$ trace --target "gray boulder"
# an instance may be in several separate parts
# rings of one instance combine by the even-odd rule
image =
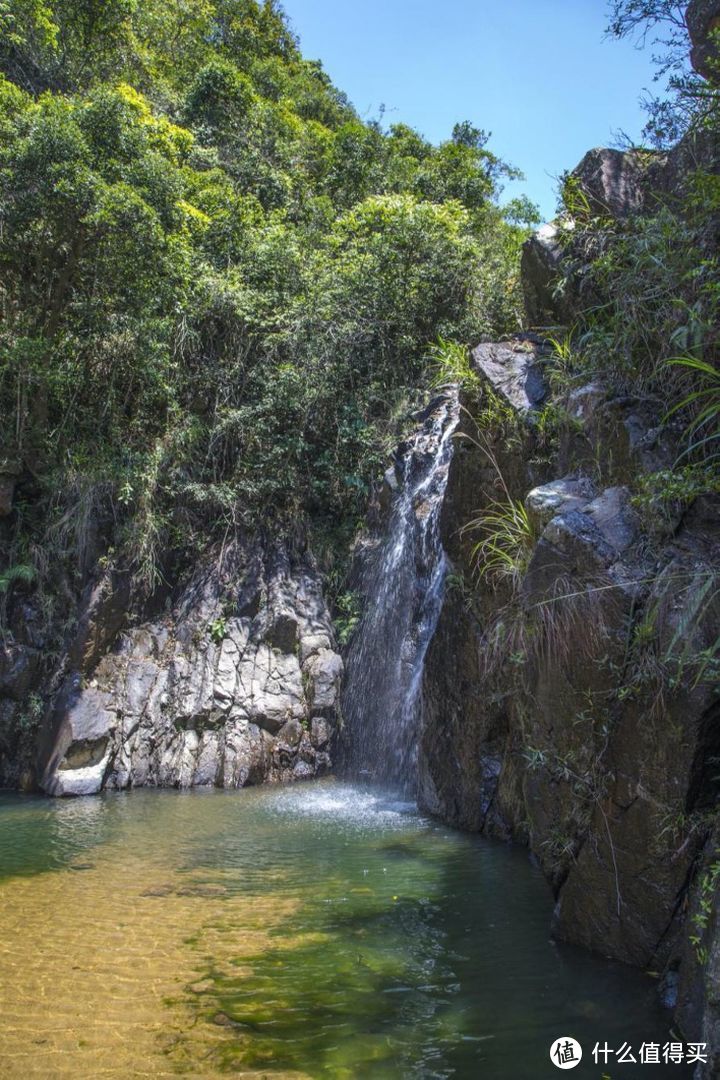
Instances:
[[[591,215],[618,218],[625,218],[642,210],[645,201],[644,172],[639,154],[634,151],[625,151],[609,148],[594,148],[586,153],[571,175],[577,181],[586,200]]]
[[[586,478],[567,477],[532,489],[525,498],[525,508],[539,533],[556,515],[570,510],[579,510],[585,507],[595,494],[592,483]]]
[[[593,522],[606,542],[619,554],[628,550],[637,542],[640,532],[639,520],[631,505],[630,491],[624,487],[607,488],[582,510]]]
[[[113,705],[111,696],[95,687],[83,688],[77,676],[69,689],[66,706],[62,711],[62,718],[45,790],[50,794],[59,796],[94,794],[102,788],[110,761],[110,743],[118,722],[118,714]]]
[[[526,414],[540,407],[547,396],[547,386],[544,379],[538,348],[529,340],[517,339],[506,343],[480,345],[472,352],[472,362],[477,371],[500,397],[505,399],[519,415]]]

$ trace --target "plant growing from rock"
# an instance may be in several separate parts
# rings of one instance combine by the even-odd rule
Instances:
[[[471,362],[469,351],[466,345],[446,340],[441,337],[435,345],[431,346],[428,352],[428,357],[432,374],[432,386],[436,388],[451,383],[457,384],[466,390],[477,392],[480,384],[480,379]]]
[[[528,565],[536,538],[533,524],[523,503],[519,500],[509,498],[505,501],[495,500],[465,527],[468,531],[484,534],[473,548],[472,555],[478,577],[493,580],[503,580],[509,583],[513,592],[517,592]]]
[[[690,936],[690,942],[694,946],[697,960],[700,965],[705,966],[709,958],[708,948],[702,944],[704,934],[709,925],[715,910],[716,893],[720,877],[720,862],[715,862],[706,869],[699,883],[697,901],[697,909],[691,920],[695,930]]]
[[[687,426],[684,433],[688,443],[679,460],[689,455],[700,455],[705,461],[720,458],[720,449],[716,445],[720,437],[720,369],[704,360],[690,356],[670,358],[667,363],[670,367],[685,369],[694,376],[697,386],[670,410],[667,417],[690,411],[694,414]]]

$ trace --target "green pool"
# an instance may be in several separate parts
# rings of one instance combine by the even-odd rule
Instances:
[[[684,1066],[594,1066],[593,1045],[667,1041],[669,1020],[656,1003],[656,983],[647,976],[550,941],[551,896],[526,852],[451,831],[388,796],[331,780],[297,787],[187,793],[143,791],[70,801],[0,796],[0,1023],[3,1077],[248,1076],[334,1078],[436,1078],[528,1080],[559,1075],[547,1056],[553,1039],[567,1034],[582,1042],[586,1055],[575,1077],[690,1076]]]

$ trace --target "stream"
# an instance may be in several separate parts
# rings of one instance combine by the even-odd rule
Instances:
[[[657,1007],[656,981],[641,973],[550,941],[551,899],[546,884],[525,851],[450,830],[389,793],[330,780],[291,787],[181,793],[145,790],[69,801],[5,794],[0,797],[0,997],[3,1077],[224,1076],[393,1080],[423,1078],[535,1080],[557,1074],[548,1055],[552,1040],[568,1034],[580,1042],[586,1054],[574,1077],[691,1075],[684,1066],[593,1066],[593,1045],[667,1041],[669,1017]]]

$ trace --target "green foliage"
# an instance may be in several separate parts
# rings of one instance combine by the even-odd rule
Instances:
[[[522,423],[517,412],[503,395],[495,392],[489,385],[484,385],[480,401],[481,408],[473,418],[475,427],[479,437],[477,444],[489,458],[498,477],[502,481],[494,455],[489,448],[488,437],[508,447],[519,446],[523,437]]]
[[[720,670],[717,663],[720,652],[720,637],[699,652],[692,646],[693,634],[702,623],[716,613],[720,594],[720,582],[716,570],[711,570],[694,577],[690,583],[681,583],[681,594],[684,600],[682,614],[675,633],[662,658],[664,664],[672,668],[671,686],[677,685],[684,674],[693,674],[693,689],[701,683],[716,684],[720,681]]]
[[[363,511],[395,417],[412,388],[429,382],[428,341],[465,341],[518,328],[521,305],[516,262],[533,208],[499,209],[500,183],[514,173],[487,149],[484,132],[463,123],[438,147],[406,127],[363,123],[317,63],[305,61],[275,0],[148,0],[0,0],[0,156],[0,403],[9,422],[2,426],[0,453],[20,462],[34,478],[28,511],[17,516],[13,550],[31,551],[41,579],[60,543],[71,574],[81,569],[79,540],[52,528],[52,520],[68,521],[80,476],[99,532],[150,591],[170,565],[230,529],[263,524],[279,529],[324,519],[355,523]]]
[[[334,626],[338,642],[342,647],[348,644],[361,617],[361,600],[357,593],[349,590],[336,597],[335,602],[337,613],[334,619]]]
[[[713,346],[720,307],[717,258],[704,252],[701,241],[676,211],[663,206],[654,216],[638,217],[625,224],[609,226],[592,240],[600,250],[591,261],[587,278],[588,289],[598,300],[584,312],[578,326],[577,355],[586,374],[603,371],[604,379],[623,391],[664,392],[668,385],[667,359],[681,349],[696,355]],[[685,242],[677,243],[680,234],[685,233]],[[712,212],[712,206],[706,205],[705,212]]]
[[[570,415],[564,405],[550,399],[531,419],[537,449],[531,459],[534,463],[554,465],[560,450],[563,435],[574,432],[579,434],[583,429],[582,421]]]
[[[653,477],[638,477],[638,506],[649,513],[646,520],[661,533],[676,520],[678,510],[700,494],[717,491],[717,446],[720,393],[718,381],[718,326],[720,322],[720,270],[711,224],[720,212],[720,188],[701,170],[685,177],[683,197],[671,205],[659,203],[655,212],[620,221],[586,221],[576,232],[568,248],[568,286],[577,288],[576,270],[582,265],[583,295],[589,302],[567,334],[552,341],[554,361],[550,382],[559,398],[575,385],[597,380],[613,393],[651,400],[666,424],[685,429],[685,446],[681,446],[676,468]]]
[[[215,645],[221,645],[227,633],[227,620],[224,616],[220,616],[211,623],[208,628],[208,632],[209,636]]]
[[[694,946],[698,963],[705,967],[709,958],[707,947],[703,945],[703,938],[715,911],[716,893],[720,878],[720,862],[713,862],[703,873],[698,884],[697,895],[697,909],[693,915],[691,920],[694,930],[690,937],[690,943]]]
[[[699,495],[718,491],[717,441],[720,404],[717,327],[720,323],[720,269],[711,226],[720,211],[720,188],[702,170],[685,176],[683,197],[670,205],[659,203],[655,212],[616,222],[592,220],[582,223],[568,246],[568,287],[577,288],[576,271],[581,267],[583,296],[589,301],[567,333],[552,340],[553,358],[551,385],[559,401],[574,387],[596,380],[618,396],[627,395],[652,402],[661,421],[679,433],[684,428],[675,469],[638,477],[636,505],[653,531],[666,535],[678,525],[682,511]]]
[[[644,610],[630,632],[628,651],[617,696],[619,702],[642,697],[647,703],[646,708],[649,718],[665,716],[668,699],[684,684],[694,690],[699,686],[716,687],[720,681],[720,638],[716,634],[720,590],[717,572],[709,568],[697,568],[688,573],[672,573],[667,576],[661,594]],[[676,609],[672,635],[668,640],[661,631],[668,626],[667,615],[670,605]]]
[[[670,415],[691,410],[694,414],[686,429],[685,434],[689,444],[683,455],[702,453],[704,457],[717,458],[720,454],[713,445],[720,437],[720,370],[707,362],[694,357],[672,358],[666,362],[671,366],[687,369],[696,377],[699,388],[692,391],[671,409]]]
[[[654,48],[653,60],[656,66],[655,83],[666,82],[661,93],[648,96],[645,103],[648,118],[643,135],[653,145],[662,148],[672,146],[687,132],[717,121],[718,108],[717,75],[709,84],[691,69],[688,62],[690,43],[685,15],[688,4],[679,0],[612,0],[610,7],[611,17],[607,33],[619,38],[632,37],[643,47],[649,42]]]
[[[562,177],[560,189],[560,200],[562,208],[573,221],[587,222],[594,217],[589,199],[579,178],[571,173],[567,173]]]
[[[494,500],[474,519],[464,527],[464,531],[484,534],[472,549],[472,556],[478,576],[489,581],[507,581],[513,592],[517,591],[527,568],[536,539],[534,526],[523,503],[508,496],[505,501]]]
[[[25,707],[16,719],[16,726],[21,736],[29,736],[35,733],[39,725],[44,713],[44,703],[42,697],[38,694],[33,692],[28,695],[27,701]]]
[[[432,346],[429,351],[431,366],[434,370],[433,385],[438,387],[451,383],[455,383],[470,391],[477,391],[481,380],[472,365],[468,348],[464,345],[445,340],[441,337],[436,345]]]
[[[0,574],[0,594],[8,592],[12,585],[16,583],[32,584],[36,576],[34,568],[30,566],[18,564],[9,567]]]

